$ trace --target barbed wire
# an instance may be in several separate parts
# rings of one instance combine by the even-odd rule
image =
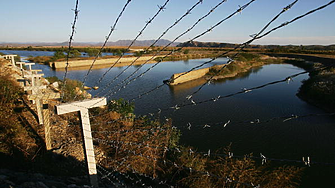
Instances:
[[[220,179],[224,179],[232,183],[232,182],[242,184],[249,187],[256,187],[251,183],[240,182],[226,176],[226,177],[219,176],[215,174],[211,173],[207,171],[199,171],[195,170],[190,167],[182,166],[184,165],[179,165],[175,162],[172,162],[168,160],[162,159],[160,160],[154,157],[150,156],[146,156],[141,153],[136,153],[135,151],[124,149],[124,151],[135,156],[143,157],[154,161],[163,163],[164,165],[169,164],[174,167],[179,169],[183,169],[190,172],[190,173],[195,172],[208,176],[214,177]],[[121,165],[131,156],[127,155],[127,156],[122,158],[123,162],[119,163]],[[155,180],[155,178],[142,173],[140,175],[144,176],[153,180]],[[126,167],[133,171],[134,173],[138,173],[138,172],[127,165]],[[195,153],[194,151],[190,150],[189,153],[191,155]],[[177,151],[179,154],[181,151],[179,149],[178,150],[174,150]],[[203,155],[206,156],[210,157],[210,155],[208,154]],[[168,148],[165,149],[164,152],[168,151]],[[109,142],[107,141],[103,144],[107,144]],[[156,148],[158,147],[154,148],[152,149],[158,149]],[[114,161],[119,161],[111,159]],[[120,148],[117,146],[116,146],[116,147]]]
[[[231,14],[220,21],[216,23],[216,24],[200,34],[194,37],[190,40],[187,42],[192,42],[197,39],[212,31],[215,28],[220,25],[225,21],[226,21],[249,6],[251,3],[255,1],[256,0],[252,0],[246,4],[242,6]],[[135,77],[130,80],[116,91],[117,92],[111,93],[111,92],[104,95],[104,96],[108,95],[111,96],[115,94],[123,88],[124,88],[132,82],[139,78],[143,76],[148,72],[158,65],[160,63],[167,57],[170,55],[174,54],[177,51],[183,50],[184,46],[180,47],[176,50],[173,50],[161,58],[160,59],[159,61],[147,69],[147,70]],[[207,14],[202,17],[196,22],[188,29],[173,40],[173,42],[175,41],[190,31],[201,21],[209,15],[218,7],[214,7],[215,9],[211,9]],[[156,53],[151,60],[157,55],[159,54],[157,53]],[[163,49],[165,50],[168,46],[165,46]],[[222,3],[227,1],[223,1],[220,3]],[[140,69],[137,69],[135,73]],[[163,84],[161,87],[166,84]],[[161,49],[159,52],[162,51]],[[222,4],[217,4],[220,5]]]
[[[281,28],[290,24],[298,20],[307,16],[308,15],[325,8],[334,3],[335,1],[335,0],[333,0],[327,4],[319,7],[308,12],[289,21],[285,22],[278,26],[274,28],[262,35],[257,37],[258,38],[253,37],[253,38],[244,43],[239,45],[233,49],[223,53],[217,56],[211,60],[204,63],[200,65],[195,67],[188,71],[182,74],[181,74],[177,77],[172,79],[170,78],[169,82],[170,82],[198,68],[215,60],[212,60],[223,56],[224,56],[228,53],[244,46],[248,45],[255,40],[258,40]],[[138,97],[135,97],[131,99],[133,101],[156,90],[164,86],[166,84],[162,84],[142,94],[138,95]]]
[[[105,38],[106,38],[103,44],[99,50],[99,51],[95,57],[89,69],[84,77],[83,82],[83,86],[86,82],[86,80],[92,69],[94,65],[94,64],[102,52],[102,51],[106,45],[109,39],[112,34],[116,29],[116,26],[121,17],[129,4],[130,4],[131,0],[127,0],[126,4],[123,7],[121,11],[115,21],[108,34]]]
[[[145,52],[147,51],[155,45],[163,36],[169,32],[169,30],[176,26],[179,23],[188,15],[200,4],[201,4],[203,0],[200,0],[196,3],[189,9],[178,19],[163,32],[149,47],[144,50]],[[104,87],[100,92],[96,94],[96,96],[98,95],[110,86],[113,82],[114,81],[111,81],[105,86]],[[127,66],[127,68],[134,64],[143,54],[140,54],[135,60],[131,62],[129,66]],[[166,47],[171,45],[174,42],[169,42],[169,43]],[[143,63],[146,64],[150,59]],[[136,73],[136,72],[131,74],[130,78],[131,76]],[[127,79],[130,77],[128,76],[126,79]],[[138,67],[137,72],[139,69]],[[120,76],[119,74],[118,78]],[[141,67],[143,64],[140,66]],[[161,49],[160,51],[162,51]],[[153,59],[152,57],[151,59]],[[156,54],[157,56],[157,53]]]
[[[294,78],[301,75],[309,73],[308,71],[305,71],[289,76],[284,79],[271,82],[258,86],[253,87],[249,88],[244,88],[240,91],[222,96],[220,95],[214,98],[204,100],[200,101],[196,102],[198,101],[191,100],[191,102],[186,104],[176,105],[172,107],[164,109],[162,109],[162,111],[166,111],[170,109],[178,110],[183,107],[194,105],[197,105],[209,102],[215,102],[222,99],[232,97],[236,95],[238,95],[248,93],[258,89],[260,89],[268,86],[290,81]]]
[[[170,0],[166,0],[164,4],[161,6],[158,5],[159,10],[157,11],[153,17],[149,19],[139,33],[133,40],[130,44],[125,51],[128,51],[130,48],[143,33],[146,28],[147,28],[150,23],[152,23],[157,16],[166,9],[166,6]],[[98,85],[103,79],[106,75],[120,60],[124,55],[125,53],[126,52],[122,53],[120,57],[109,67],[107,71],[104,72],[104,73],[94,85]],[[113,78],[112,82],[115,80],[127,70],[128,69],[124,69],[123,71]],[[127,68],[130,67],[129,65]]]
[[[187,100],[191,100],[192,102],[192,97],[195,95],[203,88],[207,85],[208,85],[212,82],[214,77],[218,75],[221,71],[229,65],[235,61],[233,59],[237,57],[240,52],[255,40],[261,34],[276,20],[284,13],[291,9],[298,1],[299,0],[296,0],[290,4],[282,9],[279,13],[270,20],[260,31],[256,34],[251,35],[252,39],[242,44],[242,45],[238,51],[239,52],[235,53],[232,57],[229,57],[227,62],[220,68],[218,72],[211,75],[208,80],[207,83],[202,84],[198,89],[191,94],[187,96],[186,101],[185,99],[182,103],[184,104]],[[229,53],[229,51],[224,54],[225,55]],[[214,59],[213,62],[217,57]]]
[[[288,116],[283,116],[268,118],[270,119],[255,118],[251,120],[238,121],[234,121],[230,119],[226,121],[222,122],[210,123],[196,125],[192,123],[192,125],[189,121],[187,124],[184,128],[189,130],[190,132],[192,128],[192,127],[199,128],[216,128],[218,127],[225,128],[228,126],[240,124],[249,124],[256,125],[268,123],[273,121],[277,121],[282,120],[282,124],[283,123],[293,120],[311,117],[326,116],[333,116],[335,115],[334,111],[333,113],[315,113],[298,115],[296,114],[292,114]]]
[[[76,31],[75,32],[76,26],[76,22],[77,24],[79,10],[78,9],[79,4],[79,0],[76,0],[74,12],[74,20],[72,24],[72,29],[71,34],[69,40],[68,46],[68,50],[66,58],[66,63],[65,72],[63,78],[63,86],[61,90],[63,91],[66,85],[66,80],[68,72],[69,62],[69,61],[71,50],[72,43],[74,35]],[[61,97],[61,100],[63,100],[64,95],[64,91]]]
[[[180,108],[188,106],[201,104],[209,102],[215,102],[218,100],[220,100],[225,98],[234,97],[232,96],[243,94],[251,92],[255,90],[261,89],[268,86],[277,84],[285,82],[290,83],[293,79],[294,78],[298,76],[312,72],[316,72],[319,71],[324,70],[331,67],[332,66],[326,66],[321,68],[313,70],[314,71],[305,71],[294,74],[287,77],[281,80],[274,81],[261,85],[249,88],[243,88],[241,91],[229,94],[222,96],[220,95],[214,98],[204,100],[197,102],[193,100],[191,100],[191,102],[186,104],[176,105],[170,108],[170,109],[179,110]],[[167,109],[160,109],[160,111],[167,111],[169,108],[165,108]]]

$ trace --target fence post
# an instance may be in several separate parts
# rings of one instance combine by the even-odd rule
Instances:
[[[72,112],[77,112],[79,111],[84,140],[85,158],[87,163],[88,171],[90,179],[90,182],[93,187],[98,187],[98,182],[96,164],[94,151],[93,142],[90,123],[88,109],[90,108],[99,107],[107,104],[106,98],[94,98],[76,102],[62,104],[56,106],[56,114],[60,115]]]

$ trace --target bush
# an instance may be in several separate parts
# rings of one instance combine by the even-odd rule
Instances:
[[[45,79],[46,79],[51,83],[52,83],[60,81],[58,77],[54,76],[50,77],[46,77]]]
[[[89,57],[94,57],[98,55],[99,53],[99,49],[95,48],[88,48],[84,51],[88,54]]]
[[[68,102],[76,100],[82,100],[86,97],[82,94],[87,91],[83,91],[83,83],[77,80],[66,79],[65,82],[65,88],[64,86],[64,82],[61,82],[60,85],[61,90],[62,88],[63,96],[63,102]]]
[[[52,58],[53,61],[64,58],[67,56],[62,52],[64,51],[58,50],[56,51],[55,52]]]
[[[28,61],[32,62],[37,63],[47,64],[48,63],[52,60],[54,60],[54,57],[46,56],[38,56],[34,57],[30,57],[29,56]]]
[[[260,56],[259,54],[249,53],[242,53],[238,54],[236,58],[235,59],[235,60],[240,61],[252,61],[257,60],[261,57]]]
[[[126,116],[129,114],[134,112],[134,103],[130,103],[129,101],[125,101],[124,99],[120,98],[120,99],[112,101],[108,104],[108,108],[110,111],[114,111],[123,115]]]
[[[17,116],[14,111],[15,108],[19,99],[22,97],[23,93],[22,89],[17,85],[17,83],[10,79],[9,74],[1,73],[0,76],[0,153],[5,154],[10,156],[14,154],[15,151],[20,151],[26,156],[32,154],[31,150],[36,149],[33,145],[34,145],[34,139],[30,138],[27,132],[23,126],[20,123]]]

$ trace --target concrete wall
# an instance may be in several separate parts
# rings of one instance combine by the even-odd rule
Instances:
[[[88,59],[90,60],[70,60],[69,63],[69,68],[82,67],[88,67],[92,65],[93,59]],[[110,58],[106,59],[98,59],[94,64],[94,66],[106,66],[106,65],[110,66],[114,64],[118,59],[119,58]],[[115,66],[115,67],[126,66],[133,62],[137,57],[123,57]],[[60,61],[56,62],[50,62],[50,64],[49,65],[55,69],[61,69],[66,67],[66,61]],[[148,60],[153,56],[141,56],[134,64],[134,65],[138,65],[143,64],[143,62]],[[162,56],[158,56],[156,57],[160,57]],[[151,61],[151,63],[153,62],[155,61]]]
[[[184,75],[181,74],[185,74],[184,73],[180,73],[172,75],[171,79],[173,79],[173,81],[169,84],[171,85],[175,85],[187,82],[193,80],[198,79],[204,76],[209,72],[209,68],[202,68],[204,69],[200,69],[192,71]],[[178,78],[176,78],[180,75],[182,75]]]

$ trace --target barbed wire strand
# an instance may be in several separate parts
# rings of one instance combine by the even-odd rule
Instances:
[[[210,32],[215,28],[220,25],[225,21],[229,19],[246,8],[253,2],[256,0],[252,0],[246,4],[242,6],[231,14],[217,23],[216,24],[200,34],[194,37],[190,40],[187,42],[191,42],[201,37]],[[160,63],[167,57],[172,54],[183,49],[185,47],[181,46],[183,47],[179,47],[177,50],[173,50],[163,57],[156,63],[147,69],[147,70],[135,77],[130,80],[116,91],[120,91],[123,87],[124,88],[128,85],[133,81],[134,81],[140,77],[144,76],[144,75],[155,67]],[[181,34],[176,38],[172,41],[175,41],[185,34],[192,30],[202,19],[206,18],[209,14],[207,14],[201,19],[200,19],[191,27],[183,33]],[[115,92],[113,93],[111,92],[108,93],[103,96],[107,96],[107,95],[111,96],[117,93]],[[151,60],[158,54],[156,52],[155,56],[153,56]],[[212,9],[208,12],[212,13],[210,12],[214,9]],[[167,47],[166,45],[164,49],[168,48]],[[136,71],[137,72],[139,69],[136,70]],[[225,2],[224,0],[222,3]]]
[[[228,126],[242,124],[249,124],[256,125],[268,123],[275,121],[283,120],[280,122],[284,123],[293,120],[306,118],[310,117],[329,116],[333,116],[335,115],[334,111],[333,113],[318,113],[304,114],[300,115],[294,114],[284,116],[274,117],[267,119],[255,118],[251,120],[238,121],[234,121],[230,119],[226,121],[222,122],[211,123],[201,124],[196,125],[192,123],[192,125],[189,121],[185,127],[182,128],[188,129],[190,131],[194,129],[190,127],[199,128],[219,128],[217,127],[225,128]],[[100,133],[104,133],[106,132],[102,132]]]
[[[182,46],[175,50],[170,51],[168,54],[161,58],[158,62],[154,64],[142,73],[135,77],[130,80],[116,91],[114,92],[110,92],[115,88],[113,88],[106,94],[103,96],[109,95],[109,97],[110,97],[115,94],[123,88],[124,88],[132,82],[141,77],[151,70],[163,61],[163,59],[164,59],[170,55],[171,55],[177,51],[179,51],[183,49],[184,47]],[[201,37],[210,32],[215,28],[232,17],[246,8],[253,2],[256,0],[251,0],[250,2],[244,5],[225,18],[220,21],[216,24],[200,34],[188,41],[191,42]],[[202,19],[206,18],[209,14],[207,14],[201,18],[188,29],[173,40],[172,42],[176,41],[178,39],[193,29]],[[211,13],[212,13],[216,7],[215,7],[208,12]],[[156,57],[157,53],[152,57],[151,61],[154,57]],[[163,50],[167,48],[167,46],[164,47]],[[135,73],[140,69],[137,69],[134,73]],[[223,1],[221,3],[225,2],[227,1]],[[133,75],[132,73],[131,77]]]
[[[156,12],[154,16],[147,21],[146,22],[145,26],[143,27],[139,33],[133,40],[130,44],[125,51],[128,51],[130,48],[143,33],[146,28],[147,28],[149,24],[153,22],[156,17],[162,12],[165,10],[167,5],[170,0],[166,0],[166,1],[162,6],[158,6],[159,10]],[[104,73],[94,85],[96,85],[100,84],[103,79],[106,75],[120,60],[125,54],[125,53],[126,52],[122,53],[120,57],[109,67],[107,71],[104,72]],[[114,78],[112,81],[112,82],[118,78],[122,73],[126,71],[126,69],[124,70],[116,76]]]
[[[235,61],[233,59],[237,57],[240,52],[255,40],[257,40],[254,38],[256,38],[261,34],[276,20],[284,13],[291,9],[298,1],[299,0],[296,0],[290,4],[282,9],[279,13],[266,24],[257,34],[253,35],[252,39],[242,44],[241,48],[239,49],[237,53],[236,53],[231,57],[229,57],[227,63],[222,66],[217,73],[214,74],[210,76],[207,82],[203,84],[195,91],[192,94],[188,95],[187,99],[182,102],[183,105],[186,101],[191,100],[192,97],[198,93],[202,89],[207,85],[208,85],[212,82],[214,77],[218,75],[221,71],[229,65]],[[225,53],[228,54],[228,53],[229,52]]]
[[[107,44],[108,41],[112,34],[116,29],[116,26],[119,21],[121,17],[125,11],[128,5],[130,4],[131,0],[127,0],[127,1],[123,7],[121,11],[115,21],[108,34],[105,38],[105,40],[103,44],[99,50],[99,51],[95,57],[89,69],[84,77],[83,81],[83,85],[85,84],[86,80],[92,69],[95,63],[100,55]]]
[[[235,51],[236,49],[249,44],[249,41],[252,41],[260,39],[268,35],[278,29],[288,25],[298,20],[307,16],[308,15],[325,8],[334,3],[335,1],[335,0],[333,0],[327,4],[312,10],[306,13],[291,20],[292,21],[285,22],[282,24],[272,29],[266,33],[262,35],[252,39],[242,44],[241,44],[237,47],[236,47],[232,50],[229,51]],[[138,96],[131,99],[133,101],[137,99],[143,97],[141,96],[147,95],[152,92],[164,86],[166,84],[162,84],[146,92],[139,95]],[[179,77],[183,75],[187,74],[193,70],[199,67],[200,67],[200,65],[196,67],[195,67],[188,71],[183,74],[179,75]],[[224,52],[216,57],[216,58],[221,57],[227,54],[228,53]],[[171,81],[177,79],[178,77],[168,80]],[[209,62],[205,62],[206,64]],[[212,62],[211,60],[210,62]]]
[[[78,8],[79,4],[79,0],[76,0],[74,12],[74,20],[72,24],[72,29],[71,34],[69,39],[68,48],[66,59],[66,63],[65,72],[63,78],[63,85],[61,90],[62,92],[61,100],[63,100],[64,96],[64,91],[66,84],[66,80],[68,72],[69,62],[70,55],[71,51],[73,38],[76,31],[76,25],[78,18],[79,11]]]
[[[238,92],[232,93],[227,95],[221,96],[220,95],[215,98],[208,99],[200,101],[197,102],[193,100],[191,103],[183,104],[179,106],[180,105],[175,105],[174,107],[166,108],[167,109],[162,109],[162,111],[165,111],[169,109],[179,110],[180,108],[193,105],[197,105],[209,102],[215,102],[222,99],[232,97],[236,95],[238,95],[248,93],[253,91],[259,89],[272,85],[279,84],[277,83],[287,82],[287,81],[292,79],[295,77],[305,74],[309,73],[308,71],[304,71],[290,76],[284,79],[271,82],[258,86],[249,88],[245,88],[242,90]]]
[[[155,45],[164,35],[168,33],[168,31],[174,27],[179,23],[188,15],[192,12],[192,10],[196,8],[198,5],[202,3],[202,0],[200,0],[196,3],[189,9],[178,19],[163,32],[149,47],[144,50],[145,51],[147,51]],[[113,82],[114,81],[111,81],[105,86],[104,86],[103,90],[96,94],[96,96],[98,95],[110,86]],[[142,54],[140,54],[135,60],[131,62],[129,66],[127,68],[134,64],[141,56],[142,58]],[[174,42],[170,42],[168,46],[172,44]],[[147,63],[148,61],[144,62]],[[102,79],[103,78],[99,79],[102,80]],[[114,80],[116,78],[112,79]],[[161,49],[160,51],[162,51]]]

